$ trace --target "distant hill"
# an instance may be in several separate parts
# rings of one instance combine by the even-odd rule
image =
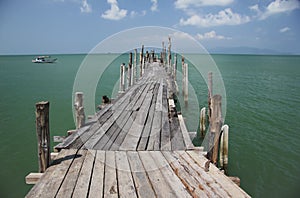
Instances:
[[[207,51],[212,54],[249,54],[266,55],[292,55],[292,53],[286,53],[275,50],[269,49],[264,49],[249,47],[217,47],[219,48],[214,48]]]

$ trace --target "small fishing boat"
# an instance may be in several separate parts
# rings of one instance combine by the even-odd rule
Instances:
[[[51,58],[51,56],[39,56],[32,60],[33,63],[53,63],[58,59],[56,58]]]

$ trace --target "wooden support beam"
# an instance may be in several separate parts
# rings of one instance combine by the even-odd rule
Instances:
[[[120,82],[119,93],[124,93],[125,91],[125,65],[123,62],[120,67]]]
[[[224,172],[227,176],[228,174],[228,144],[229,126],[227,125],[223,125],[221,129],[220,146],[219,158],[220,166],[221,169],[224,169]]]
[[[132,86],[133,82],[132,84],[132,70],[133,72],[132,67],[132,52],[130,52],[129,57],[128,69],[127,74],[127,82],[128,88]]]
[[[76,129],[78,129],[82,127],[85,123],[85,116],[83,104],[83,93],[81,92],[76,92],[75,95],[75,102],[74,106],[76,111]]]
[[[133,80],[133,84],[135,84],[137,81],[137,49],[134,49],[134,57],[133,72],[133,77],[132,75]]]
[[[44,173],[29,173],[25,178],[25,180],[26,184],[35,184],[37,183]]]
[[[211,101],[213,94],[212,88],[213,88],[212,72],[209,72],[208,75],[208,117],[210,121],[211,115]]]
[[[222,124],[221,105],[221,99],[222,99],[221,95],[214,95],[212,98],[212,104],[211,102],[212,110],[212,111],[210,123],[209,144],[208,159],[213,163],[216,165],[217,163],[218,154],[219,142],[220,133]]]
[[[200,134],[202,138],[204,137],[206,128],[206,109],[207,108],[203,107],[200,112]]]
[[[184,88],[184,101],[186,105],[188,101],[188,81],[189,83],[188,76],[188,65],[186,62],[184,65],[184,80],[185,78],[184,82],[184,86],[183,84]]]
[[[143,55],[144,51],[143,53],[144,49],[144,45],[143,44],[141,49],[140,56],[140,76],[141,78],[143,74],[142,72],[143,68],[142,70],[143,66],[142,68],[143,64]]]
[[[38,152],[39,168],[39,172],[42,173],[49,167],[50,163],[50,138],[49,117],[49,102],[47,101],[45,102],[40,102],[36,103],[36,113],[35,111],[36,117],[36,131],[38,143]]]
[[[171,70],[172,69],[171,66],[171,38],[169,35],[168,40],[168,66]]]

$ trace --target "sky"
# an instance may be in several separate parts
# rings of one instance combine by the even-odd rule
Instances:
[[[100,42],[108,37],[126,29],[147,26],[158,26],[170,28],[189,34],[200,43],[210,52],[218,51],[222,53],[230,52],[230,49],[247,52],[251,49],[257,49],[261,51],[288,54],[300,54],[300,0],[294,0],[166,0],[25,0],[0,0],[0,54],[58,54],[87,53],[91,50]]]

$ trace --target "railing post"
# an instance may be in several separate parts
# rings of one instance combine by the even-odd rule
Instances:
[[[85,116],[83,104],[83,93],[81,92],[76,92],[75,95],[75,102],[74,106],[76,111],[76,129],[78,129],[82,127],[85,123]]]
[[[49,167],[50,163],[50,139],[49,118],[49,103],[48,101],[46,102],[42,102],[36,103],[36,113],[35,111],[36,117],[36,131],[38,142],[38,152],[39,168],[39,172],[42,173]]]

